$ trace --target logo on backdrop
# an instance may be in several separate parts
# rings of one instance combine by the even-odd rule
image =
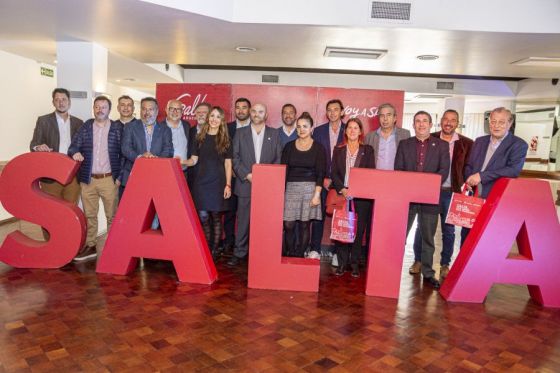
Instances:
[[[176,99],[182,102],[182,120],[191,120],[195,119],[195,110],[198,105],[203,102],[206,102],[207,94],[198,94],[192,98],[192,95],[188,93],[180,94]]]
[[[344,110],[344,114],[346,118],[352,118],[360,116],[361,117],[365,117],[372,118],[377,115],[377,111],[378,107],[376,106],[372,106],[368,108],[361,108],[357,107],[347,106]]]

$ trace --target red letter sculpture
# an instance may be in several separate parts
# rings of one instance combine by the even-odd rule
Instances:
[[[439,175],[423,173],[388,171],[357,168],[351,168],[349,183],[349,192],[353,197],[374,199],[374,207],[369,252],[369,258],[366,287],[366,295],[398,298],[399,293],[404,253],[409,206],[410,202],[423,203],[438,203],[441,179]]]
[[[77,252],[84,245],[86,230],[86,223],[83,213],[76,205],[44,193],[40,190],[38,178],[47,177],[64,184],[70,183],[80,165],[61,153],[50,153],[38,152],[24,154],[15,158],[7,164],[2,173],[0,180],[0,199],[5,209],[17,218],[38,224],[45,228],[50,234],[49,242],[35,241],[18,231],[8,234],[0,250],[0,261],[15,267],[36,268],[58,268],[70,262]]]
[[[183,282],[209,284],[217,280],[217,273],[211,256],[189,191],[179,163],[174,159],[147,159],[141,158],[136,161],[126,187],[124,195],[114,219],[101,257],[98,263],[97,272],[102,273],[126,274],[135,268],[138,257],[169,260],[174,264],[179,280]],[[151,224],[156,210],[160,221],[161,230],[151,230]]]
[[[527,285],[532,299],[543,306],[560,307],[560,282],[557,277],[560,264],[560,227],[548,182],[525,179],[504,179],[496,182],[453,266],[440,291],[443,297],[449,301],[482,303],[491,287],[495,283],[506,283]],[[517,238],[519,256],[507,258],[513,242]]]
[[[310,259],[282,257],[282,242],[285,177],[285,165],[255,165],[252,170],[253,178],[251,203],[250,238],[248,281],[248,288],[301,291],[317,292],[319,287],[320,262]]]

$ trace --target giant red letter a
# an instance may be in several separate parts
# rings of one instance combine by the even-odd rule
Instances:
[[[101,257],[96,271],[102,273],[126,274],[135,267],[137,257],[169,260],[173,262],[180,281],[185,282],[209,284],[216,280],[217,273],[211,257],[182,171],[176,159],[144,159],[140,158],[136,162],[126,187],[122,202],[114,219]],[[150,229],[156,210],[161,224],[161,232]]]
[[[449,301],[466,302],[483,302],[493,283],[507,283],[528,285],[530,295],[533,300],[545,306],[560,307],[560,282],[558,278],[558,269],[560,265],[560,227],[552,198],[549,184],[543,181],[523,179],[501,179],[495,185],[440,291],[444,298]],[[519,255],[513,258],[507,258],[512,245],[517,236]]]

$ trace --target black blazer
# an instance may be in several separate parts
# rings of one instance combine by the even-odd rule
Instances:
[[[333,153],[331,174],[333,186],[338,193],[345,187],[344,182],[346,171],[346,167],[347,145],[335,147]],[[355,167],[364,168],[375,168],[375,158],[373,149],[370,145],[360,144],[355,164]]]
[[[428,140],[427,152],[425,158],[425,164],[422,172],[439,174],[441,177],[441,185],[447,179],[450,167],[449,143],[431,135]],[[417,152],[416,148],[417,142],[417,137],[411,137],[400,142],[398,146],[395,161],[395,165],[394,169],[397,171],[406,171],[417,172]],[[435,214],[439,213],[439,204],[421,204],[423,212]]]

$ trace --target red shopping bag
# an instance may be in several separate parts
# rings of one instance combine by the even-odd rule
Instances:
[[[350,202],[353,211],[349,211],[348,202],[344,204],[342,209],[334,209],[331,224],[331,230],[330,239],[346,243],[353,243],[356,237],[357,223],[357,219],[354,207],[354,201]]]
[[[466,191],[466,185],[463,185],[462,189],[462,193],[453,193],[447,214],[445,223],[472,229],[472,227],[485,201],[484,199],[478,197],[478,189],[475,187],[473,196],[469,196]]]

